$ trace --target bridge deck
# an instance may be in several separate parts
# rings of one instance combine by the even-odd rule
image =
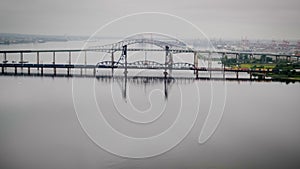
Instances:
[[[25,64],[19,63],[0,63],[0,67],[5,68],[48,68],[69,69],[94,69],[98,68],[103,69],[125,69],[124,65],[113,66],[109,65],[94,65],[74,64],[37,64],[23,63]],[[205,68],[185,67],[172,67],[166,66],[168,67],[162,66],[143,66],[129,65],[128,64],[127,69],[152,69],[163,70],[167,69],[176,70],[194,70],[201,71],[226,72],[250,72],[263,73],[270,72],[273,70],[263,69],[240,69],[224,68],[226,69],[220,68]]]

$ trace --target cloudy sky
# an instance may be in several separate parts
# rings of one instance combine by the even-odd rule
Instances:
[[[132,13],[143,12],[161,12],[168,13],[182,17],[188,20],[196,25],[211,38],[232,38],[239,39],[244,36],[250,39],[300,39],[300,0],[285,0],[283,1],[265,0],[183,0],[179,1],[171,0],[79,0],[1,0],[0,11],[0,22],[1,20],[0,32],[5,33],[47,34],[58,35],[91,35],[100,27],[112,20]]]

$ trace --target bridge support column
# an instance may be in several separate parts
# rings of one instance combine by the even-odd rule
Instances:
[[[223,79],[225,79],[225,65],[227,58],[226,56],[225,58],[225,53],[222,54],[222,59],[224,63],[222,63],[223,70],[222,74],[223,72]],[[225,59],[226,59],[226,60],[225,61]]]
[[[20,55],[20,63],[23,64],[24,64],[23,56],[23,52],[21,52]],[[21,68],[21,72],[23,73],[23,65]]]
[[[87,62],[87,51],[85,51],[84,54],[84,58],[85,72],[85,76],[87,72],[86,68]]]
[[[54,73],[54,75],[56,75],[56,71],[55,62],[55,52],[53,52],[53,61],[54,69],[53,67]]]
[[[30,67],[28,67],[28,75],[30,75]]]
[[[17,73],[17,67],[15,65],[15,76]]]
[[[239,71],[236,71],[236,79],[239,79]]]
[[[37,66],[39,63],[39,52],[37,52],[36,58]],[[39,67],[37,67],[38,72],[39,71]]]
[[[112,50],[111,57],[112,65],[111,63],[112,68],[112,77],[114,74],[114,53]]]
[[[8,54],[4,53],[4,59],[3,63],[7,64],[5,63],[9,62],[7,60],[7,55]],[[6,67],[2,67],[3,74],[6,69],[7,71],[7,68]]]
[[[197,71],[195,72],[196,74],[196,79],[200,78],[199,77],[198,69],[194,71]]]
[[[43,65],[41,68],[41,75],[43,75]]]
[[[127,72],[127,45],[124,45],[123,48],[123,52],[122,50],[125,61],[125,68],[124,73],[127,77],[128,70]]]
[[[4,59],[3,63],[6,63],[7,61],[7,55],[8,54],[4,53]]]
[[[2,66],[2,74],[4,74],[4,66]]]
[[[72,55],[70,51],[69,52],[69,61],[68,62],[70,66],[71,64],[71,57]]]
[[[70,50],[69,53],[69,57],[68,64],[71,65],[71,60],[72,54]],[[67,75],[70,76],[70,68],[68,66],[67,71]]]
[[[198,60],[197,53],[195,50],[194,55],[194,65],[195,69],[198,69]],[[194,70],[194,74],[198,73],[198,70]]]
[[[209,75],[209,79],[213,78],[212,77],[212,63],[211,52],[209,52],[208,61],[208,67]]]

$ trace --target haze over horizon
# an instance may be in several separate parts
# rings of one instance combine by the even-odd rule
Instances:
[[[0,18],[1,22],[0,33],[7,33],[35,34],[48,35],[81,35],[88,36],[92,34],[100,27],[113,20],[128,14],[143,12],[160,12],[167,13],[184,18],[188,20],[200,28],[209,38],[238,39],[242,37],[250,39],[291,39],[293,40],[300,39],[300,22],[299,18],[300,14],[300,1],[294,0],[279,1],[265,0],[253,0],[249,1],[231,0],[218,1],[196,0],[175,2],[170,0],[164,1],[127,0],[123,1],[119,0],[107,0],[99,1],[95,0],[79,1],[63,0],[65,1],[55,0],[48,1],[30,0],[25,0],[21,1],[13,0],[2,0],[0,8]],[[107,36],[114,36],[114,34],[107,34]],[[116,28],[113,32],[121,28]],[[131,29],[134,29],[134,24]]]

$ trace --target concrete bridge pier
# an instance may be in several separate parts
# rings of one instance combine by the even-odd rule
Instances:
[[[195,50],[194,52],[194,69],[195,67],[194,74],[196,75],[196,79],[200,78],[199,77],[199,72],[198,68],[199,70],[198,63],[198,54]]]
[[[112,51],[111,55],[111,59],[112,63],[111,62],[112,72],[112,77],[114,74],[114,52]]]
[[[37,52],[36,57],[36,61],[38,65],[39,63],[39,52]],[[39,67],[37,67],[37,70],[39,74]]]
[[[239,71],[236,71],[236,79],[239,79]]]
[[[194,68],[195,66],[194,74],[198,73],[197,68],[198,70],[198,60],[197,53],[198,52],[194,51]]]
[[[4,53],[4,59],[3,63],[7,63],[7,55],[8,54]]]
[[[55,65],[55,52],[53,52],[53,65]],[[54,66],[53,70],[54,72],[54,77],[56,74],[56,68]]]
[[[226,64],[222,63],[223,70],[222,75],[223,73],[223,79],[225,79],[225,65]],[[225,61],[225,53],[223,53],[222,56],[223,61]]]
[[[85,50],[84,54],[84,58],[85,72],[85,76],[87,72],[86,68],[87,62],[87,52]]]
[[[71,55],[72,55],[70,51],[69,52],[69,59],[68,64],[71,65]],[[68,66],[67,71],[67,75],[70,76],[70,68]]]
[[[23,56],[23,52],[20,52],[20,62],[18,63],[24,64]],[[21,67],[21,73],[23,73],[23,67]]]
[[[209,75],[209,79],[213,78],[212,77],[212,63],[211,52],[209,52],[208,57],[208,67]]]

